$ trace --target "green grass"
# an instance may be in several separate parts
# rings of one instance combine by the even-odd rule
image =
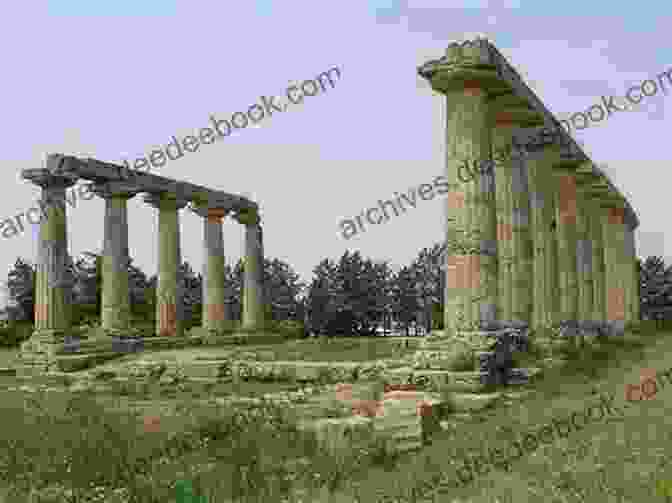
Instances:
[[[510,472],[492,471],[465,488],[440,488],[436,501],[483,503],[552,502],[665,502],[663,498],[655,495],[656,480],[672,478],[672,435],[669,431],[668,409],[672,409],[672,385],[653,400],[632,405],[622,417],[613,417],[601,423],[597,423],[526,455],[512,464]],[[639,371],[645,368],[663,370],[672,366],[663,356],[672,349],[672,333],[639,342],[611,341],[589,353],[579,355],[571,349],[563,351],[564,355],[573,359],[567,367],[549,372],[538,386],[537,394],[509,408],[496,408],[484,413],[481,421],[461,425],[453,431],[440,434],[431,445],[417,455],[400,458],[394,467],[386,469],[372,468],[360,482],[358,492],[362,501],[382,501],[382,495],[398,497],[402,501],[433,501],[411,495],[411,489],[428,483],[437,473],[444,472],[454,478],[455,462],[468,453],[478,453],[493,447],[503,447],[511,439],[549,423],[552,417],[562,418],[585,407],[595,399],[594,391],[615,395],[615,405],[622,406],[625,383],[639,383]]]
[[[32,501],[73,502],[91,501],[92,487],[101,487],[99,501],[174,502],[176,497],[175,484],[179,479],[191,482],[195,493],[213,503],[237,498],[241,501],[280,502],[295,488],[325,486],[346,497],[332,501],[353,501],[356,493],[361,501],[376,503],[386,494],[405,502],[432,502],[409,494],[441,471],[453,475],[455,462],[468,453],[500,446],[521,434],[585,408],[597,392],[616,395],[615,404],[622,407],[625,383],[638,383],[641,369],[664,370],[672,366],[665,356],[672,351],[672,333],[651,334],[644,330],[639,340],[613,340],[593,348],[556,348],[555,355],[570,359],[566,367],[547,372],[532,396],[478,414],[479,420],[457,424],[453,430],[436,434],[432,445],[415,454],[397,457],[374,457],[375,446],[337,457],[320,450],[311,435],[298,432],[279,410],[269,408],[263,415],[244,424],[234,411],[208,407],[184,396],[177,397],[180,407],[173,413],[159,411],[143,413],[161,415],[160,431],[147,432],[126,405],[115,411],[90,396],[69,396],[65,393],[25,393],[0,391],[4,428],[0,429],[0,482],[12,491],[6,501],[26,502],[30,489],[52,490],[55,496]],[[611,417],[537,450],[512,463],[509,471],[490,471],[465,488],[443,488],[435,501],[480,503],[665,502],[656,492],[657,480],[672,480],[672,438],[667,417],[672,410],[672,385],[668,385],[651,401],[632,404],[623,417]],[[358,354],[384,354],[392,346],[382,341],[362,349],[345,340],[330,344],[301,342],[282,350],[303,352],[317,359],[351,359]],[[268,393],[267,385],[252,386],[239,394]],[[113,493],[114,488],[126,490],[126,499]],[[74,492],[69,500],[62,495],[66,488]]]
[[[18,353],[18,348],[0,348],[0,367],[11,367],[13,364],[16,357]]]

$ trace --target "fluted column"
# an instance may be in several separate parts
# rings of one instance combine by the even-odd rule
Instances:
[[[480,169],[480,174],[466,183],[457,175],[464,162],[487,168],[483,163],[492,163],[492,130],[495,118],[491,106],[490,89],[502,89],[501,73],[487,40],[478,39],[465,46],[450,44],[443,58],[430,61],[418,68],[419,75],[428,80],[433,90],[446,96],[446,176],[449,187],[454,187],[446,196],[447,217],[446,228],[446,282],[444,312],[444,334],[449,339],[457,339],[471,347],[480,346],[485,342],[481,331],[498,329],[497,314],[498,269],[497,258],[497,228],[495,204],[495,177],[492,169]]]
[[[249,331],[261,330],[264,326],[265,317],[263,286],[263,268],[264,262],[262,229],[259,216],[256,212],[246,211],[238,214],[236,218],[241,224],[245,225],[245,251],[242,329]]]
[[[556,165],[554,168],[558,190],[554,194],[556,201],[557,268],[558,272],[559,316],[559,325],[567,329],[569,334],[577,335],[578,325],[578,295],[577,256],[577,196],[575,176],[572,169],[564,169]]]
[[[592,320],[593,314],[594,285],[593,280],[593,243],[592,236],[590,232],[590,219],[589,208],[584,193],[577,194],[577,222],[576,226],[577,238],[576,245],[577,267],[577,287],[578,291],[577,304],[577,310],[578,326],[582,333],[588,335],[596,335],[594,325]]]
[[[101,325],[105,334],[112,336],[130,335],[131,325],[131,316],[128,265],[130,261],[128,242],[128,222],[127,201],[137,193],[131,185],[121,182],[110,182],[93,186],[93,193],[105,199],[104,244],[102,262],[102,274],[103,278],[101,316]]]
[[[602,328],[606,320],[605,293],[605,274],[604,251],[603,215],[604,211],[602,207],[593,201],[589,201],[586,203],[590,211],[588,214],[588,224],[593,246],[591,247],[592,257],[593,289],[593,314],[591,318],[596,327]]]
[[[72,261],[68,253],[66,198],[66,189],[76,184],[76,178],[65,176],[54,176],[50,171],[60,158],[51,154],[47,159],[47,169],[24,170],[22,177],[43,188],[40,204],[43,217],[40,224],[39,241],[37,245],[35,299],[34,309],[35,321],[34,331],[30,339],[22,344],[21,355],[24,364],[49,369],[53,364],[55,354],[62,349],[62,345],[66,337],[70,336],[72,318],[71,313],[73,280],[71,267]]]
[[[625,234],[624,209],[614,203],[605,203],[607,215],[604,219],[603,233],[604,239],[605,274],[605,291],[606,323],[612,335],[623,335],[625,324],[625,289],[622,266],[625,255]]]
[[[634,222],[628,222],[627,233],[626,237],[628,242],[628,247],[631,251],[632,261],[632,286],[631,321],[637,325],[640,321],[640,310],[641,306],[640,287],[640,274],[638,266],[634,231],[635,233],[635,227]]]
[[[184,332],[184,316],[182,282],[179,272],[181,261],[179,219],[179,211],[189,202],[169,193],[149,195],[144,201],[158,209],[158,242],[159,248],[157,296],[157,335],[162,336],[182,336]]]
[[[492,133],[492,152],[507,152],[495,164],[495,209],[497,252],[497,319],[501,325],[510,326],[514,317],[514,253],[513,234],[514,222],[513,193],[512,188],[514,165],[518,162],[511,157],[519,155],[512,151],[511,147],[514,129],[516,125],[505,116],[501,114],[495,116],[494,127]]]
[[[533,308],[532,325],[537,333],[543,333],[545,337],[549,337],[554,324],[554,319],[558,309],[556,300],[558,295],[556,275],[555,224],[555,200],[554,193],[557,189],[553,172],[553,155],[545,150],[527,158],[529,182],[531,229],[534,253],[533,258]]]
[[[227,215],[227,211],[216,208],[195,207],[191,209],[203,218],[204,228],[204,252],[202,290],[203,307],[202,316],[202,327],[205,332],[216,335],[222,333],[230,316],[227,305],[227,292],[225,274],[225,259],[223,238],[222,219]]]
[[[637,259],[634,235],[634,228],[630,218],[626,215],[624,226],[624,260],[623,264],[624,272],[624,280],[626,295],[626,307],[625,320],[628,324],[639,321],[639,315],[638,311],[639,301],[639,291],[637,277]]]

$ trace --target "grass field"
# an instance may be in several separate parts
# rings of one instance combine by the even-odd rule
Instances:
[[[196,494],[207,496],[210,503],[232,501],[299,501],[289,497],[293,489],[326,485],[334,490],[332,497],[318,499],[323,503],[395,501],[383,495],[410,502],[516,503],[525,502],[666,502],[656,491],[657,482],[671,480],[672,429],[666,414],[672,403],[672,384],[665,387],[651,400],[625,404],[624,385],[639,382],[643,369],[665,370],[672,367],[672,332],[641,336],[640,341],[612,342],[585,356],[570,352],[571,366],[546,374],[534,394],[507,407],[502,406],[478,415],[478,419],[441,434],[421,452],[400,458],[372,457],[375,446],[335,458],[319,450],[312,438],[283,423],[280,412],[268,409],[263,417],[243,419],[232,411],[206,408],[183,397],[183,409],[176,414],[150,412],[159,419],[148,422],[125,411],[108,411],[89,396],[70,396],[65,393],[25,393],[0,391],[4,427],[0,431],[0,476],[4,487],[12,489],[6,501],[27,502],[29,491],[40,488],[43,502],[127,501],[172,503],[175,499],[175,483],[179,480],[191,480]],[[511,439],[580,410],[596,400],[596,393],[615,395],[614,405],[624,408],[624,414],[612,416],[514,460],[508,470],[491,470],[463,488],[441,486],[413,495],[412,488],[437,486],[442,472],[454,480],[455,463],[468,453],[477,454],[492,447],[503,447]]]

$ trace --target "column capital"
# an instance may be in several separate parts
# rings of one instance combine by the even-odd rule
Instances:
[[[189,200],[178,196],[176,194],[168,192],[162,193],[151,193],[144,197],[144,202],[158,209],[164,208],[165,209],[175,209],[179,210],[184,208],[189,202]]]
[[[36,185],[37,185],[44,189],[55,188],[67,188],[76,184],[78,177],[70,175],[54,175],[49,169],[41,168],[35,169],[22,170],[22,178],[31,182]]]
[[[219,207],[205,205],[196,203],[189,204],[189,209],[194,213],[202,217],[207,219],[211,222],[220,222],[232,211],[227,209]]]
[[[124,182],[108,182],[104,183],[89,183],[89,185],[91,192],[104,199],[115,198],[119,198],[130,199],[142,191],[137,189],[135,185]]]
[[[260,225],[261,219],[258,212],[253,210],[241,210],[233,217],[237,222],[244,225],[249,226]]]

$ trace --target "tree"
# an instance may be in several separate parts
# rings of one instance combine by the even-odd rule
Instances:
[[[18,257],[9,274],[5,286],[8,296],[8,305],[6,309],[7,314],[10,321],[29,320],[34,323],[35,284],[36,276],[36,267],[29,262]]]
[[[641,318],[646,320],[651,319],[667,319],[672,318],[672,266],[666,268],[662,257],[650,256],[642,263],[640,259],[638,262],[640,273],[640,304]]]
[[[417,280],[413,270],[409,267],[402,267],[394,276],[392,282],[392,298],[391,313],[395,319],[399,321],[404,328],[406,335],[408,335],[410,323],[416,319],[417,313],[421,307],[416,291],[416,284]]]
[[[419,298],[419,302],[424,315],[427,332],[433,328],[431,321],[438,308],[443,313],[444,295],[444,284],[443,255],[445,251],[445,245],[437,243],[430,248],[423,248],[410,266],[416,280],[416,292]]]

